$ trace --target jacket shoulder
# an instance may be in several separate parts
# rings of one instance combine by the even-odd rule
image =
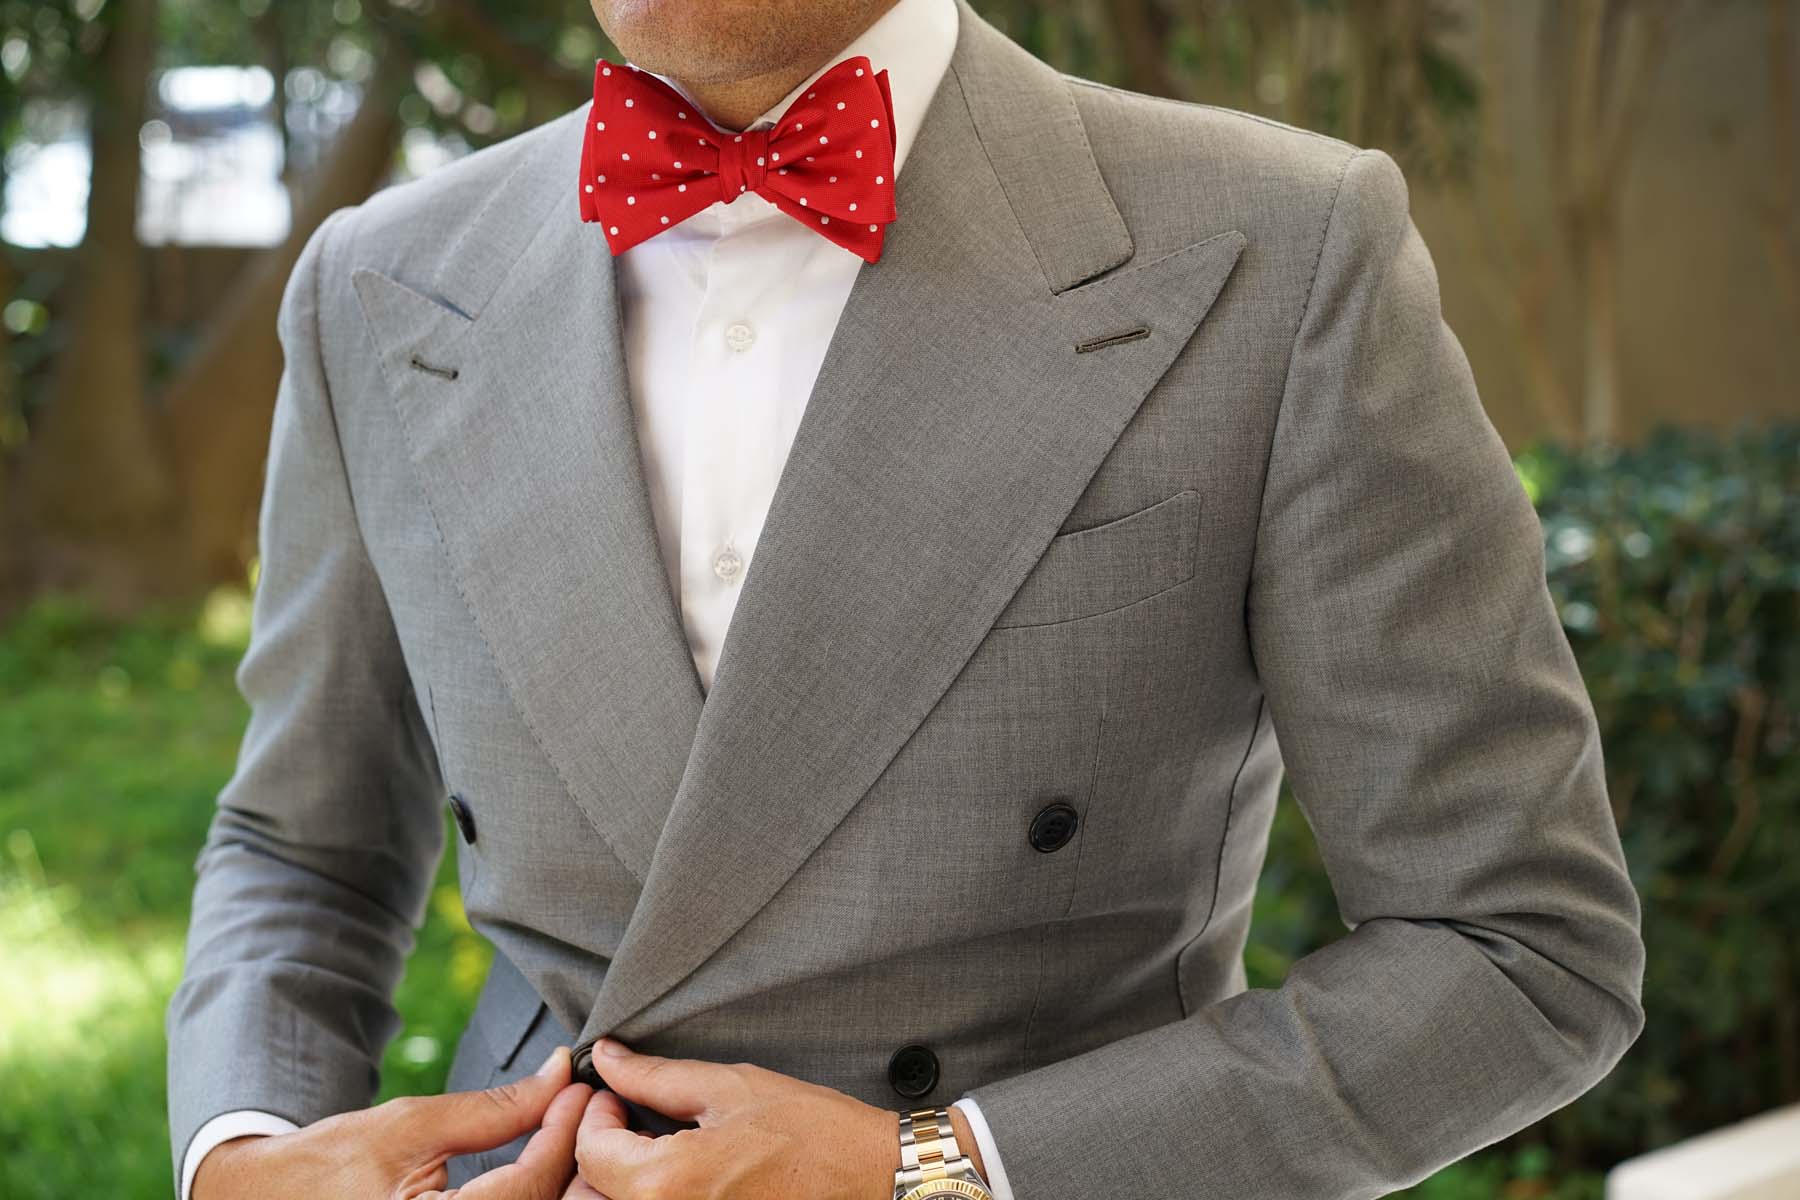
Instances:
[[[1243,111],[1208,104],[1153,96],[1062,73],[1086,131],[1097,165],[1141,253],[1179,246],[1227,227],[1241,230],[1254,245],[1315,249],[1350,164],[1364,149],[1338,138]]]
[[[584,118],[586,101],[561,115],[438,166],[427,174],[382,188],[359,203],[340,210],[342,231],[333,235],[339,264],[372,267],[394,277],[423,281],[433,278],[440,262],[482,218],[485,209],[501,195],[555,195],[543,190],[507,188],[515,172],[547,170],[550,164],[542,152],[573,131],[569,127]],[[520,221],[529,220],[533,214],[519,213]],[[568,180],[571,193],[576,180]]]

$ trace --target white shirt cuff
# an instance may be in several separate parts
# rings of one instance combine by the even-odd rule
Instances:
[[[989,1128],[976,1101],[971,1097],[965,1096],[955,1101],[951,1107],[960,1108],[966,1117],[975,1139],[981,1160],[982,1172],[996,1200],[1015,1200]]]
[[[211,1119],[201,1127],[190,1142],[184,1159],[178,1200],[188,1200],[193,1179],[204,1156],[224,1141],[247,1135],[276,1135],[296,1131],[300,1126],[279,1116],[256,1110],[238,1110],[225,1113]]]

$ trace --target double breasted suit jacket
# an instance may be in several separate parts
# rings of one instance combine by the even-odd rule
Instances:
[[[463,820],[456,854],[466,911],[502,955],[456,1055],[453,1088],[523,1075],[555,1041],[612,1033],[650,1053],[759,1063],[895,1109],[976,1097],[1020,1198],[1362,1197],[1400,1186],[1564,1103],[1606,1072],[1640,1028],[1638,913],[1608,805],[1595,718],[1544,581],[1541,530],[1450,333],[1401,175],[1386,154],[1229,111],[1129,94],[1055,73],[962,4],[959,41],[901,180],[883,257],[861,268],[781,477],[708,694],[700,688],[658,551],[626,388],[611,257],[574,196],[585,107],[333,214],[305,246],[280,310],[285,352],[261,521],[263,564],[240,682],[253,716],[200,860],[186,974],[169,1012],[172,1147],[220,1111],[260,1108],[302,1123],[369,1103],[397,1018],[389,1000],[425,905],[452,796]],[[1280,989],[1247,991],[1240,956],[1283,768],[1317,835],[1350,934],[1298,963]],[[1075,820],[1054,839],[1033,821],[1058,804]],[[917,1043],[904,1084],[889,1069],[896,1048]]]

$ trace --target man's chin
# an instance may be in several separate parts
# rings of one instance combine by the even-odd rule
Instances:
[[[768,0],[591,0],[602,28],[627,60],[644,69],[701,84],[726,84],[780,70],[808,41],[792,28],[792,18],[784,15],[788,6]]]

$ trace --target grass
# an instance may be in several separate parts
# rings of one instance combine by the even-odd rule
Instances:
[[[63,601],[41,601],[0,633],[0,948],[0,1196],[15,1200],[92,1195],[135,1197],[168,1195],[171,1174],[164,1102],[163,1011],[179,975],[194,864],[217,794],[231,774],[247,714],[231,677],[248,636],[248,596],[222,589],[197,613],[153,613],[118,623]],[[448,854],[440,870],[430,912],[397,998],[405,1027],[386,1052],[381,1097],[441,1091],[449,1059],[484,975],[492,949],[465,921]],[[1254,983],[1274,981],[1306,949],[1299,931],[1318,927],[1318,866],[1304,824],[1284,805],[1248,956]],[[1550,1181],[1541,1151],[1487,1151],[1447,1170],[1407,1194],[1415,1200],[1599,1200],[1597,1175]]]

